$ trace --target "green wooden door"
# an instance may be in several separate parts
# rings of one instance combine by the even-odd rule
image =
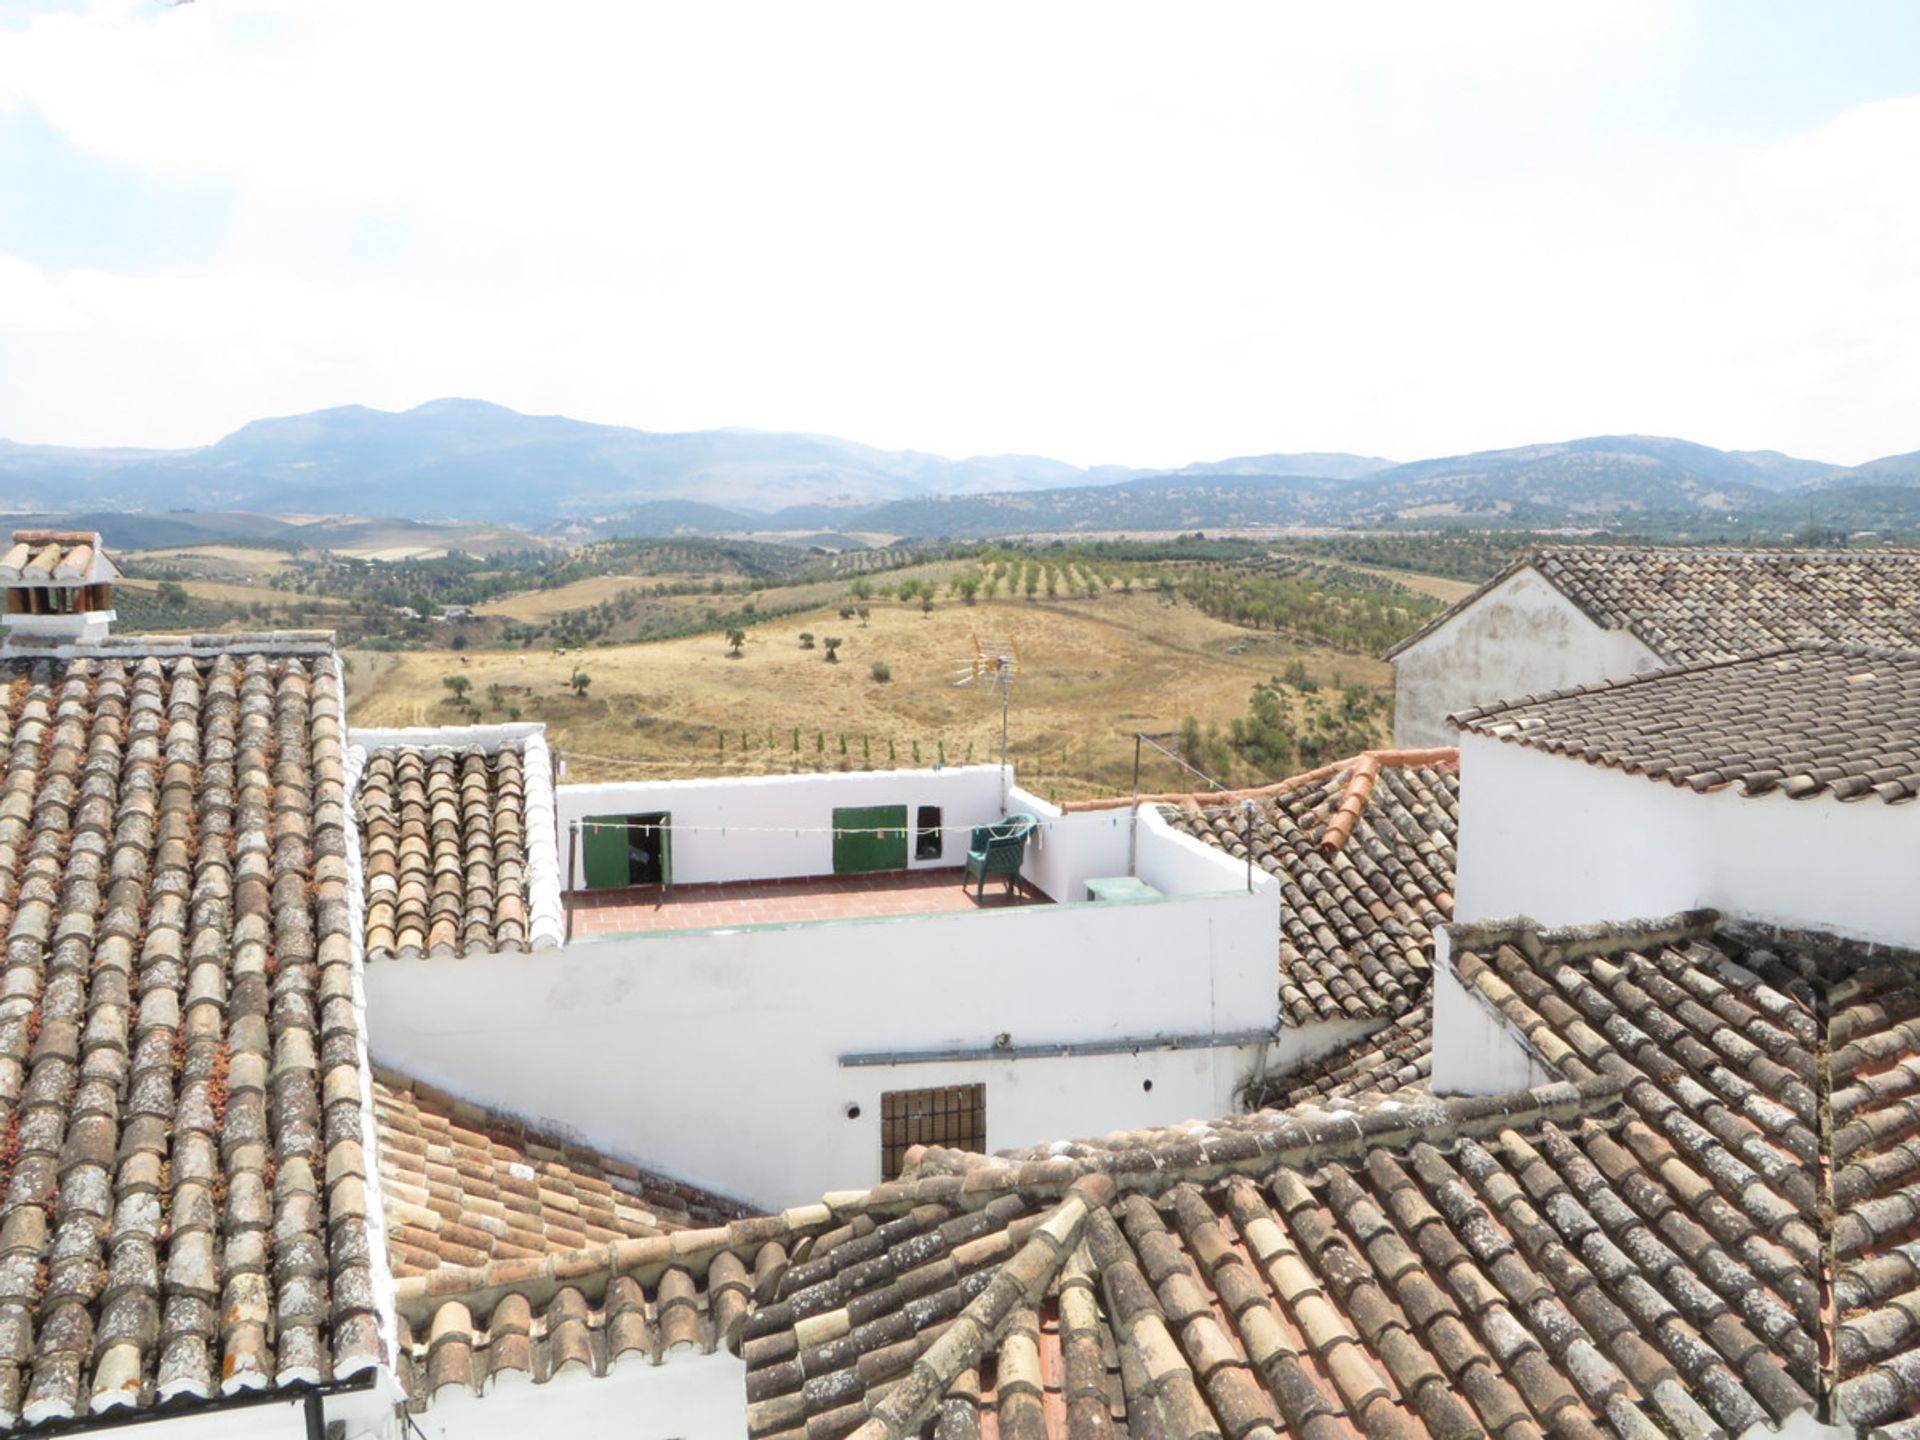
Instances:
[[[906,869],[908,849],[907,806],[837,807],[833,812],[833,869],[836,874],[863,873]]]
[[[585,817],[581,835],[585,882],[587,889],[623,887],[628,884],[629,867],[627,830],[628,816]]]
[[[642,814],[590,816],[582,821],[582,848],[586,889],[594,889],[656,883],[672,888],[671,817],[665,812]],[[643,865],[644,857],[650,854],[657,857],[657,864]]]

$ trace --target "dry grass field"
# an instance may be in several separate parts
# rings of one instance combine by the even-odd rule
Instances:
[[[648,589],[657,584],[687,577],[618,575],[597,575],[549,589],[527,591],[476,607],[475,614],[532,624],[545,622],[567,611],[601,603],[629,589]]]
[[[952,683],[976,633],[1016,644],[1023,669],[1011,705],[1010,754],[1025,783],[1063,798],[1122,792],[1131,780],[1134,730],[1172,730],[1187,716],[1222,724],[1245,714],[1250,688],[1296,658],[1320,681],[1386,687],[1390,669],[1375,659],[1299,647],[1281,636],[1241,629],[1146,592],[1058,602],[999,599],[969,607],[944,599],[930,615],[893,600],[875,600],[867,627],[837,615],[841,586],[832,605],[750,629],[743,656],[731,659],[721,635],[573,651],[353,652],[350,690],[352,720],[369,726],[460,723],[443,678],[464,675],[480,718],[542,720],[576,780],[897,765],[934,763],[996,758],[1000,720],[998,699]],[[798,644],[801,630],[844,640],[837,665]],[[1160,789],[1178,782],[1174,767],[1162,760],[1144,770],[1145,784]],[[576,664],[591,678],[584,698],[568,688]],[[892,668],[889,682],[874,679],[875,660]]]
[[[221,604],[240,605],[264,604],[281,609],[296,603],[307,608],[346,608],[352,603],[345,598],[278,591],[265,584],[250,584],[235,582],[185,579],[175,582],[193,598]],[[120,589],[150,594],[157,592],[160,581],[141,579],[124,579],[118,583]]]
[[[176,576],[187,575],[201,577],[206,580],[239,583],[251,578],[263,583],[274,574],[294,567],[288,553],[271,549],[240,546],[201,545],[132,551],[120,557],[149,574]]]
[[[755,589],[729,589],[719,596],[699,587],[687,594],[657,594],[658,587],[682,584],[703,587],[716,576],[687,574],[597,575],[545,590],[530,590],[476,607],[476,616],[535,625],[556,621],[565,613],[610,602],[627,592],[635,593],[631,615],[616,623],[608,639],[633,639],[641,633],[642,626],[665,615],[693,619],[713,610],[729,612],[751,604],[765,611],[831,606],[833,616],[842,603],[851,603],[847,579],[827,579]],[[890,587],[906,580],[926,580],[942,588],[954,575],[978,568],[968,561],[934,561],[887,571],[879,580]]]
[[[1479,586],[1474,582],[1379,566],[1347,563],[1347,568],[1398,582],[1418,594],[1425,595],[1450,605],[1472,593]]]

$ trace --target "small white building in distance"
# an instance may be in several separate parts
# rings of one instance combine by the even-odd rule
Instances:
[[[1395,669],[1395,744],[1406,748],[1449,744],[1446,716],[1476,706],[1681,664],[1751,654],[1785,644],[1816,642],[1899,646],[1920,644],[1920,552],[1775,551],[1567,546],[1537,549],[1388,652]]]

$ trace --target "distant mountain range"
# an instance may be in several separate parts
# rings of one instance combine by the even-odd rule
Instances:
[[[1831,517],[1846,524],[1920,524],[1920,451],[1848,468],[1770,451],[1727,452],[1673,438],[1609,436],[1400,463],[1340,452],[1243,456],[1162,471],[1116,466],[1082,468],[1039,456],[1009,455],[960,459],[884,450],[826,436],[735,430],[657,433],[517,412],[476,400],[443,399],[398,414],[353,406],[254,422],[206,448],[173,451],[32,446],[0,441],[0,494],[8,511],[246,511],[269,515],[384,515],[416,520],[452,519],[599,533],[871,530],[903,535],[964,537],[1023,532],[1408,523],[1427,519],[1522,525],[1630,523],[1649,518]]]

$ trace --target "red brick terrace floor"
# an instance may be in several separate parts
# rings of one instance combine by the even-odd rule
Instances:
[[[1049,903],[1044,895],[1022,882],[1019,890],[1009,894],[1004,877],[989,878],[984,896],[975,900],[973,882],[963,883],[959,868],[676,886],[664,898],[657,886],[575,892],[567,897],[573,937],[733,926],[967,911]]]

